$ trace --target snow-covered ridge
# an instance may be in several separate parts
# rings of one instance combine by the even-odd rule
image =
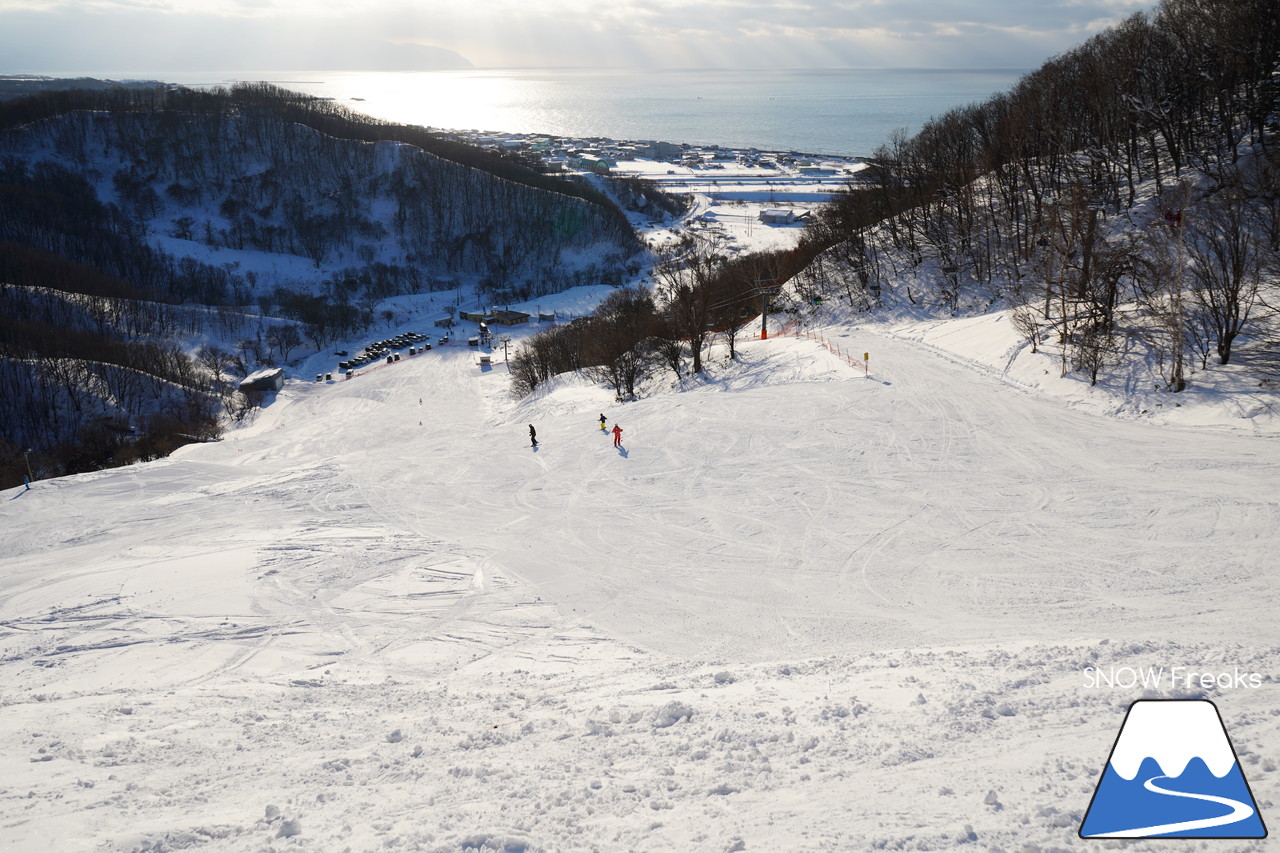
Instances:
[[[589,249],[626,255],[636,250],[630,234],[622,233],[610,216],[583,200],[521,185],[398,142],[369,143],[333,137],[260,111],[232,115],[192,114],[180,123],[160,112],[74,112],[0,132],[0,146],[26,169],[50,162],[90,181],[102,202],[116,205],[145,229],[147,241],[170,253],[255,274],[245,286],[265,289],[335,276],[356,276],[372,264],[406,269],[411,281],[396,283],[400,291],[421,290],[433,276],[494,274],[498,263],[509,282],[549,278],[565,264],[556,250]],[[273,264],[251,262],[255,252],[275,259]],[[275,267],[293,264],[294,269],[273,275]]]

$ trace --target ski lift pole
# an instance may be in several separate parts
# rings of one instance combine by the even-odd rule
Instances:
[[[763,340],[768,340],[767,321],[769,297],[769,288],[763,286],[764,279],[758,279],[755,281],[756,287],[756,293],[760,296],[762,301],[761,316],[762,321],[760,339]]]

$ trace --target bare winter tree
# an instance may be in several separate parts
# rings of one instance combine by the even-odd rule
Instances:
[[[1249,320],[1258,300],[1266,252],[1263,235],[1263,220],[1248,198],[1237,187],[1229,186],[1199,205],[1187,224],[1186,247],[1190,277],[1195,286],[1189,294],[1215,338],[1219,362],[1224,365],[1230,362],[1233,344]]]
[[[663,365],[672,370],[677,381],[683,378],[683,370],[687,343],[676,329],[670,318],[665,314],[660,314],[655,323],[653,336],[648,343],[652,350]]]
[[[1186,340],[1186,319],[1183,305],[1185,260],[1181,222],[1182,209],[1166,208],[1166,217],[1153,222],[1145,231],[1146,242],[1136,278],[1141,303],[1154,323],[1152,344],[1155,349],[1168,390],[1179,392],[1186,388],[1184,356]]]
[[[588,375],[614,389],[618,401],[635,398],[637,385],[649,374],[654,363],[654,352],[645,343],[652,331],[656,313],[651,293],[645,288],[628,288],[611,293],[594,313],[587,342],[585,360],[592,366],[587,369]]]
[[[287,361],[291,352],[303,343],[301,334],[295,324],[274,324],[267,329],[266,336],[266,342],[278,352],[281,361]]]
[[[703,351],[711,334],[713,309],[715,304],[714,284],[724,260],[712,242],[692,238],[687,238],[663,256],[655,269],[666,314],[674,331],[689,342],[693,373],[701,373],[703,369]]]
[[[217,378],[229,373],[236,362],[236,356],[229,352],[215,345],[203,347],[197,356],[197,360],[201,367]]]
[[[517,398],[522,398],[532,393],[541,381],[535,357],[532,351],[526,347],[522,347],[515,352],[510,359],[509,364],[511,379],[511,394]]]
[[[1015,328],[1031,345],[1031,350],[1033,354],[1038,352],[1041,319],[1038,310],[1027,300],[1017,300],[1010,314],[1010,320]]]

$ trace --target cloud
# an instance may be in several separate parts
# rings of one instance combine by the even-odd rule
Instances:
[[[606,3],[583,0],[419,0],[100,0],[55,4],[45,0],[0,0],[0,70],[120,69],[225,70],[252,68],[271,70],[411,66],[421,58],[387,49],[387,45],[419,44],[451,49],[482,66],[654,65],[680,67],[839,66],[1029,67],[1080,42],[1085,36],[1148,4],[1133,0],[1070,0],[1044,3],[1013,0],[618,0]]]
[[[71,72],[130,72],[279,70],[405,70],[468,67],[465,58],[427,42],[417,43],[391,28],[319,20],[293,21],[272,17],[258,18],[131,9],[83,11],[74,15],[62,10],[5,13],[6,27],[0,38],[0,72],[62,73]]]

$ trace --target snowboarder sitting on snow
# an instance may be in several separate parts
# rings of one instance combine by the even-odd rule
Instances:
[[[534,447],[539,446],[536,437],[536,431],[533,425],[531,423],[529,426],[529,432],[531,440],[531,446]]]
[[[615,425],[612,431],[614,438],[614,446],[617,447],[621,446],[621,438],[623,430],[620,426],[615,424]]]

